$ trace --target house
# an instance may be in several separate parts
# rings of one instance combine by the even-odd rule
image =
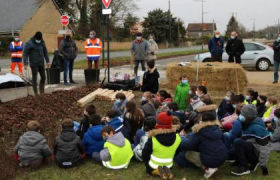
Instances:
[[[189,37],[193,37],[193,38],[197,37],[201,37],[202,35],[202,27],[203,27],[203,35],[206,36],[212,36],[217,29],[216,23],[203,23],[203,26],[202,26],[202,23],[189,23],[187,29],[187,36]]]
[[[62,13],[59,9],[57,5],[54,0],[2,0],[0,7],[0,36],[10,36],[14,33],[19,33],[20,37],[23,42],[27,42],[30,38],[34,36],[35,32],[40,31],[43,33],[43,37],[46,43],[47,48],[49,52],[52,52],[53,50],[58,48],[59,43],[63,37],[62,35],[58,35],[59,30],[64,29],[60,22],[60,18]],[[66,29],[72,29],[69,25]]]

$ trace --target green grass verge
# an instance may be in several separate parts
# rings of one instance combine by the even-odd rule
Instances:
[[[88,160],[85,163],[78,167],[70,169],[62,169],[58,167],[53,164],[48,165],[48,166],[38,170],[32,172],[28,174],[24,173],[17,177],[16,179],[23,179],[38,180],[42,179],[55,180],[85,180],[93,179],[100,180],[106,179],[111,180],[115,179],[122,180],[141,180],[146,179],[151,180],[160,178],[150,176],[146,172],[144,163],[136,162],[133,160],[127,169],[121,170],[110,170],[105,168]],[[256,172],[252,173],[252,174],[239,177],[230,174],[231,170],[236,167],[230,167],[230,163],[226,163],[215,173],[211,179],[216,180],[248,180],[279,179],[280,175],[280,164],[279,162],[280,154],[274,152],[271,156],[268,167],[269,172],[269,176],[262,176],[261,168],[258,168]],[[175,176],[174,179],[177,180],[203,180],[204,171],[200,169],[189,169],[185,168],[183,169],[175,165],[172,170]]]
[[[157,56],[158,60],[175,57],[177,57],[189,55],[196,54],[202,51],[198,50],[194,50],[192,51],[183,51],[167,53],[158,54]],[[123,57],[112,58],[110,59],[111,65],[111,67],[116,66],[120,66],[125,65],[130,63],[130,56],[121,56]],[[75,64],[74,68],[77,69],[83,69],[87,68],[87,60],[83,60],[79,61],[76,61]],[[102,65],[102,61],[100,59],[99,64]],[[207,52],[207,50],[203,51],[206,52]]]

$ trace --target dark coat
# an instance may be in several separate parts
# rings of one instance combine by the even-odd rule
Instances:
[[[200,159],[202,163],[205,167],[214,168],[216,168],[220,166],[226,161],[228,153],[227,147],[225,145],[224,140],[224,136],[222,132],[219,127],[219,121],[209,122],[211,121],[207,122],[204,122],[200,124],[194,126],[193,129],[194,135],[190,137],[190,139],[189,140],[184,142],[181,147],[185,150],[188,151],[195,151],[200,152]]]
[[[152,137],[154,136],[158,141],[158,142],[164,146],[168,146],[167,147],[171,146],[175,143],[176,139],[176,129],[156,129],[149,132],[149,138],[145,145],[145,146],[142,152],[142,156],[145,163],[148,163],[150,159],[151,155],[153,152],[153,148]],[[176,153],[177,155],[177,152]]]
[[[48,53],[44,40],[42,40],[39,44],[35,42],[35,40],[36,39],[32,38],[26,43],[24,50],[23,57],[24,61],[24,65],[37,66],[44,66],[44,59],[46,59],[46,62],[49,63],[49,58]],[[28,61],[29,59],[29,63]]]
[[[79,128],[78,126],[78,131],[77,129],[76,133],[81,139],[83,139],[84,135],[87,131],[89,127],[89,122],[88,118],[84,117],[81,122]]]
[[[274,54],[274,61],[280,61],[280,42],[276,41],[275,41],[273,46]]]
[[[212,56],[222,56],[224,47],[224,40],[221,38],[212,37],[209,41],[208,46],[209,52],[210,52]]]
[[[60,135],[56,137],[54,145],[54,151],[55,159],[56,161],[61,163],[66,162],[70,162],[74,164],[80,161],[81,157],[81,156],[85,151],[84,147],[81,140],[79,136],[77,136],[72,128],[68,129],[63,129]]]
[[[155,68],[150,71],[146,71],[143,76],[143,84],[141,88],[142,91],[144,92],[149,91],[154,94],[156,94],[158,92],[159,88],[159,82],[158,80],[160,76],[159,73],[156,68]]]
[[[265,103],[258,103],[257,108],[258,113],[257,117],[263,117],[264,113],[266,112],[267,108],[265,105]]]
[[[99,152],[103,149],[104,143],[103,136],[102,138],[101,132],[104,126],[102,125],[97,125],[89,128],[88,130],[84,135],[84,137],[82,141],[85,147],[86,153],[88,157],[91,157],[93,152]]]
[[[117,116],[118,117],[115,117],[112,121],[107,123],[107,125],[112,127],[114,128],[116,132],[114,133],[122,132],[123,136],[130,141],[131,140],[128,129],[124,126],[124,124],[123,119]]]
[[[78,49],[74,40],[70,39],[63,39],[60,44],[60,53],[63,55],[65,60],[74,60],[76,58],[78,51]]]
[[[233,56],[242,56],[240,55],[244,54],[245,50],[245,47],[243,41],[240,39],[236,38],[234,39],[230,39],[227,44],[226,47],[226,51],[228,55]]]
[[[228,104],[227,102],[228,101],[224,99],[221,103],[218,109],[218,114],[221,118],[221,119],[226,116],[225,115],[229,114],[227,115],[232,115],[235,111],[234,106],[233,108],[232,104]]]

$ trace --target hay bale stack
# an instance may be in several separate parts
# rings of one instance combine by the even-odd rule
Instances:
[[[230,90],[237,91],[236,79],[235,66],[237,69],[238,76],[239,82],[239,86],[241,93],[247,85],[248,82],[245,70],[242,67],[242,66],[229,63],[223,63],[216,62],[212,63],[199,63],[199,71],[198,86],[202,80],[207,82],[207,88],[212,91],[225,91]],[[188,75],[190,85],[197,85],[196,78],[197,66],[197,62],[192,62],[190,66],[180,66],[176,63],[172,63],[168,64],[167,69],[167,74],[168,84],[169,88],[175,89],[178,84],[181,83],[179,79],[181,75],[186,74]],[[211,64],[213,66],[207,66],[207,64]]]

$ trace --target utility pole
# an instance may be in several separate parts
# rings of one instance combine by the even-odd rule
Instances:
[[[170,0],[169,1],[169,44],[171,44],[171,5]]]
[[[213,37],[215,34],[215,21],[213,19]]]
[[[180,18],[178,18],[178,42],[180,46]]]
[[[278,36],[280,32],[280,26],[279,17],[278,19]]]
[[[257,19],[253,19],[253,42],[255,42],[255,20]]]
[[[204,21],[204,0],[201,0],[202,4],[202,28],[201,26],[202,34],[202,52],[204,49],[204,31],[203,27]]]

